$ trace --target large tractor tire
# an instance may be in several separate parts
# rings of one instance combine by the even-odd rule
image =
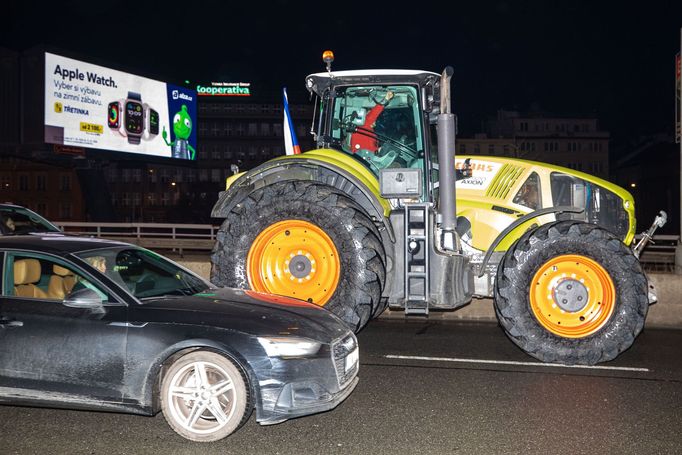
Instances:
[[[386,256],[378,231],[364,210],[346,195],[333,187],[313,182],[288,181],[274,184],[255,190],[231,210],[218,232],[216,245],[213,251],[211,279],[216,285],[244,288],[302,299],[327,308],[338,316],[352,329],[357,332],[382,308],[381,296],[386,276]]]
[[[512,246],[498,266],[495,290],[495,308],[499,322],[510,339],[530,355],[545,362],[568,364],[593,364],[611,360],[630,346],[643,327],[648,308],[647,280],[636,257],[615,235],[595,225],[574,221],[562,221],[544,225],[526,233]]]

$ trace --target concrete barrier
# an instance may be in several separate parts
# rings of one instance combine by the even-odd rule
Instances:
[[[682,279],[682,275],[659,273],[649,273],[648,277],[658,297],[658,303],[650,306],[646,322],[646,327],[682,329]],[[497,321],[491,299],[474,299],[471,303],[455,311],[441,311],[435,310],[430,312],[429,319],[438,320],[446,319],[451,320],[476,321]],[[172,259],[206,279],[210,279],[210,262],[206,255],[186,255],[182,257],[169,255]],[[405,318],[404,312],[396,310],[387,310],[380,317],[385,318]]]

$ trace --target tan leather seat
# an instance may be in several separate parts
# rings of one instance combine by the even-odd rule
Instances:
[[[14,285],[15,295],[20,297],[41,298],[47,298],[47,294],[34,283],[40,282],[41,274],[41,269],[40,262],[36,259],[22,259],[14,261]]]
[[[48,298],[63,300],[65,297],[71,290],[75,284],[75,276],[70,270],[55,264],[53,266],[53,274],[50,278],[48,286]]]

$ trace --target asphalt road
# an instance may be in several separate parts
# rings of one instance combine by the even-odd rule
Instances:
[[[116,414],[0,406],[0,453],[5,454],[298,454],[436,454],[451,453],[474,454],[650,454],[682,454],[682,330],[645,330],[632,348],[614,361],[596,368],[569,368],[539,364],[516,348],[495,324],[388,320],[373,321],[361,334],[361,380],[355,392],[335,410],[262,428],[252,418],[241,430],[225,440],[210,444],[189,443],[173,433],[160,414],[153,418]]]

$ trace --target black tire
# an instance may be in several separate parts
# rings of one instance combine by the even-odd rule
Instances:
[[[251,289],[248,275],[247,258],[251,246],[261,232],[275,223],[288,220],[302,220],[316,225],[331,239],[339,254],[340,274],[338,284],[331,297],[323,306],[339,316],[356,333],[367,323],[371,316],[383,310],[381,296],[386,276],[385,253],[378,231],[371,220],[361,207],[340,191],[330,186],[313,182],[288,181],[270,185],[254,191],[232,209],[223,223],[217,235],[217,241],[211,257],[212,261],[211,281],[216,285]],[[306,299],[305,296],[290,295],[294,297]]]
[[[648,295],[647,280],[636,257],[616,236],[598,226],[576,221],[562,221],[544,225],[526,233],[512,246],[498,266],[495,287],[495,308],[498,319],[508,337],[523,350],[534,357],[545,362],[569,364],[593,364],[611,360],[631,346],[635,338],[642,330],[648,309]],[[530,301],[531,285],[540,283],[531,283],[537,272],[551,260],[562,255],[578,255],[592,260],[604,269],[615,288],[615,299],[611,299],[612,314],[592,334],[579,337],[558,336],[541,324],[533,311]]]
[[[164,417],[171,428],[184,438],[198,442],[213,442],[228,436],[238,429],[248,420],[252,407],[248,383],[242,369],[229,359],[215,352],[202,350],[189,353],[175,360],[164,373],[161,383],[160,402]],[[201,389],[200,376],[204,376],[206,389]],[[224,391],[220,388],[220,384],[226,384]],[[188,389],[180,391],[179,386]],[[201,367],[203,374],[198,373]],[[188,392],[195,389],[196,393]]]

